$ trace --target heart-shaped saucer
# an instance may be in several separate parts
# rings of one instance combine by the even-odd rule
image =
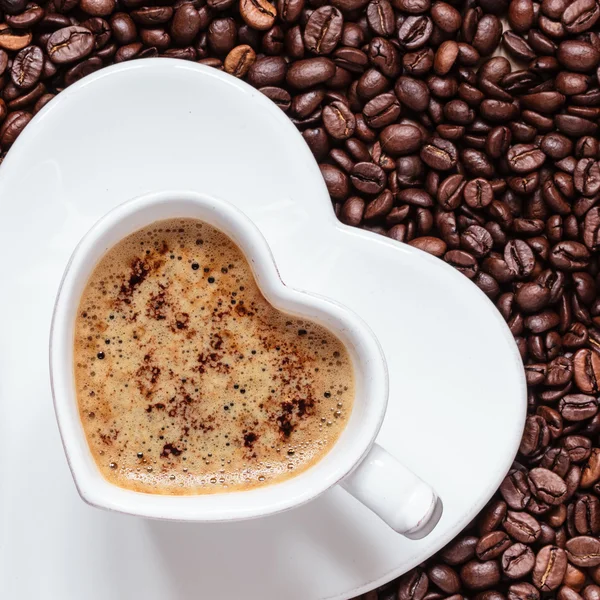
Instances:
[[[0,493],[3,530],[1,591],[8,597],[39,598],[39,581],[44,581],[44,596],[66,600],[143,597],[149,599],[205,597],[308,600],[352,597],[401,574],[443,546],[475,516],[499,484],[517,450],[525,414],[526,392],[519,358],[510,333],[492,304],[472,283],[444,263],[413,248],[337,223],[316,164],[301,137],[282,112],[254,89],[219,72],[194,64],[164,59],[147,59],[101,70],[64,91],[31,122],[0,167],[0,247],[4,260],[3,342],[0,346],[0,437],[3,477]],[[390,403],[378,441],[434,487],[444,502],[444,516],[432,534],[416,542],[399,536],[339,488],[300,508],[267,518],[236,523],[197,525],[155,522],[97,511],[80,502],[67,467],[53,415],[47,365],[47,341],[53,301],[66,262],[77,241],[103,213],[125,200],[152,190],[183,187],[218,196],[237,205],[254,221],[268,241],[285,284],[342,302],[364,319],[381,342],[390,370]]]

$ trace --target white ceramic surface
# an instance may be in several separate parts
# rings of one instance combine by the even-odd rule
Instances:
[[[297,291],[281,282],[274,258],[264,237],[251,220],[237,206],[216,197],[185,190],[172,190],[146,194],[124,202],[99,219],[80,241],[69,260],[61,283],[53,313],[49,345],[50,377],[56,415],[67,460],[81,498],[93,506],[149,518],[198,522],[220,522],[262,517],[298,507],[314,499],[342,480],[346,489],[385,520],[396,531],[418,540],[431,531],[441,516],[441,506],[433,490],[382,448],[373,445],[383,422],[388,400],[388,371],[382,349],[373,333],[359,316],[342,305],[317,295]],[[73,346],[76,316],[84,289],[98,263],[108,250],[129,235],[158,221],[175,218],[194,218],[210,224],[228,236],[245,254],[258,286],[268,301],[280,311],[312,320],[332,331],[345,345],[352,361],[355,377],[355,399],[349,420],[337,443],[317,464],[295,477],[280,483],[246,491],[189,496],[154,495],[123,489],[108,482],[97,467],[86,440],[80,418],[75,387]]]
[[[0,168],[0,250],[3,260],[1,307],[0,395],[0,596],[13,599],[92,600],[143,598],[149,600],[205,598],[267,600],[346,599],[400,575],[444,545],[474,517],[500,483],[517,449],[525,414],[525,384],[512,338],[494,307],[472,283],[440,261],[410,247],[338,224],[310,153],[286,117],[255,90],[206,67],[164,59],[149,59],[106,69],[67,89],[31,122]],[[234,202],[256,223],[270,244],[284,283],[340,301],[365,319],[382,344],[390,370],[390,403],[378,441],[431,484],[444,500],[444,515],[430,536],[417,542],[397,535],[343,490],[335,488],[302,508],[262,519],[226,524],[197,524],[157,522],[100,511],[81,502],[68,470],[53,413],[48,373],[47,345],[53,302],[66,261],[78,240],[100,216],[124,200],[151,191],[172,188],[197,190]]]

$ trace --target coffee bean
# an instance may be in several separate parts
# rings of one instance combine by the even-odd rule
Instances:
[[[434,584],[446,594],[457,594],[459,591],[461,586],[458,574],[449,566],[442,564],[437,564],[428,569],[427,574],[430,582]]]
[[[532,585],[528,583],[524,582],[518,582],[510,585],[508,589],[508,600],[539,600],[539,593],[537,589]]]
[[[426,44],[429,40],[433,31],[433,24],[430,18],[426,16],[409,16],[403,22],[398,32],[398,36],[401,46],[406,50],[417,50]]]
[[[463,564],[475,557],[475,549],[478,542],[478,538],[474,536],[470,536],[466,536],[458,537],[445,547],[440,553],[441,558],[448,564],[452,566],[457,566]]]
[[[600,541],[597,537],[585,536],[576,536],[567,541],[566,548],[567,556],[570,562],[579,567],[592,567],[600,565]]]
[[[394,94],[388,93],[378,95],[364,105],[363,112],[364,118],[369,126],[378,129],[396,122],[401,112],[401,106]]]
[[[356,121],[353,114],[344,102],[336,101],[326,106],[323,110],[323,125],[331,137],[338,140],[342,140],[350,138],[354,133],[356,126]]]
[[[465,186],[463,194],[466,203],[470,208],[478,209],[487,207],[493,201],[494,197],[492,188],[489,182],[485,179],[481,178],[477,178],[468,182]]]
[[[526,545],[522,543],[515,543],[505,550],[501,558],[502,569],[505,575],[511,579],[517,579],[525,576],[533,569],[535,562],[535,556],[532,550]]]
[[[267,0],[240,0],[239,7],[240,15],[247,25],[253,28],[261,31],[265,31],[269,29],[274,25],[277,14],[277,9]]]
[[[313,12],[309,18],[304,31],[304,42],[307,49],[316,54],[326,55],[331,53],[335,48],[341,39],[343,23],[343,18],[341,13],[337,8],[330,6],[322,6]]]
[[[424,236],[413,239],[408,243],[410,245],[435,256],[441,258],[446,253],[447,245],[442,239],[430,236]]]
[[[357,226],[361,223],[363,216],[365,206],[365,202],[360,197],[352,196],[346,200],[342,206],[340,216],[340,220],[347,225]]]
[[[18,53],[13,62],[11,69],[11,79],[16,86],[23,89],[28,89],[36,85],[40,78],[42,73],[44,60],[42,50],[36,46],[29,46]]]
[[[519,278],[524,278],[530,275],[533,270],[535,263],[535,259],[532,251],[528,244],[521,240],[512,240],[505,245],[504,254],[504,259],[510,270]]]
[[[449,250],[444,256],[444,260],[462,273],[470,279],[472,279],[478,273],[478,265],[475,257],[471,254],[462,250]]]
[[[116,4],[115,0],[80,0],[79,6],[83,11],[89,15],[97,17],[102,17],[110,15],[114,11]]]
[[[93,35],[89,30],[82,27],[74,26],[70,26],[58,30],[51,35],[47,43],[47,51],[48,55],[52,61],[57,64],[63,64],[75,62],[85,57],[92,51],[94,44],[94,39]]]
[[[585,394],[598,394],[600,391],[600,356],[594,351],[587,349],[580,349],[575,354],[573,358],[574,370],[574,378],[576,386]]]
[[[471,225],[462,233],[460,238],[461,242],[461,247],[475,256],[479,258],[488,254],[491,250],[493,246],[493,239],[490,233],[483,227],[476,225]]]
[[[527,173],[539,169],[545,161],[545,154],[535,146],[531,144],[518,144],[513,146],[508,150],[507,157],[511,170],[517,173]]]
[[[412,125],[405,125],[395,124],[387,126],[381,133],[380,138],[381,145],[383,150],[393,156],[399,156],[411,154],[419,149],[422,144],[422,135],[420,130],[416,127]]]
[[[380,193],[384,188],[386,181],[386,175],[382,168],[370,162],[358,162],[353,168],[351,172],[350,179],[354,187],[360,192],[370,195],[374,195]]]
[[[460,577],[463,583],[468,589],[477,591],[491,588],[499,583],[501,576],[500,566],[497,561],[493,560],[482,562],[473,560],[462,566],[460,573]]]
[[[235,76],[236,77],[244,77],[250,68],[256,61],[256,53],[249,45],[239,45],[231,50],[224,60],[224,68],[226,72]]]
[[[567,562],[567,557],[565,551],[556,546],[548,545],[542,548],[537,554],[532,577],[533,583],[540,591],[545,592],[553,591],[558,588],[562,581],[566,570]]]
[[[398,600],[423,600],[428,589],[429,583],[427,575],[422,571],[418,569],[413,569],[400,578],[397,596]]]
[[[498,557],[507,549],[512,545],[510,539],[506,533],[499,531],[491,531],[480,538],[475,549],[476,554],[478,559],[483,561],[493,559]]]
[[[349,177],[338,168],[324,163],[320,168],[328,190],[331,197],[336,200],[343,200],[347,198],[349,194]]]
[[[600,60],[600,52],[590,44],[579,40],[565,40],[558,45],[557,58],[564,67],[572,71],[581,72],[587,72],[597,67]]]
[[[573,522],[576,532],[581,535],[592,536],[598,536],[600,533],[600,501],[596,496],[589,494],[585,494],[578,497],[573,506]]]
[[[583,468],[581,476],[580,484],[582,488],[589,488],[595,485],[600,479],[600,448],[592,448],[589,458]]]
[[[290,86],[299,89],[307,89],[323,83],[330,79],[335,73],[335,64],[329,59],[322,57],[302,60],[294,63],[290,66],[287,72],[287,81]]]
[[[541,528],[539,522],[532,516],[522,512],[508,511],[505,519],[503,523],[503,527],[514,540],[526,544],[532,544],[538,539],[541,533]]]
[[[423,145],[420,152],[420,157],[426,164],[432,168],[441,171],[451,170],[457,163],[458,155],[456,148],[452,142],[438,137],[434,137]]]
[[[564,501],[567,493],[567,489],[564,480],[553,472],[543,468],[534,468],[529,473],[528,480],[531,491],[536,498],[551,505],[557,505]]]

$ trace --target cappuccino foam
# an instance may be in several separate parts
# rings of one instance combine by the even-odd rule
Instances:
[[[279,312],[261,294],[245,256],[226,235],[205,223],[190,218],[157,222],[125,238],[107,252],[95,268],[84,290],[76,319],[74,347],[74,371],[80,417],[92,455],[105,478],[116,485],[136,491],[159,494],[200,494],[250,489],[294,477],[319,461],[331,449],[346,425],[353,406],[354,376],[351,358],[341,341],[323,326]]]

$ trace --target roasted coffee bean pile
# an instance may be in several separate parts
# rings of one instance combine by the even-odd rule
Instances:
[[[600,7],[596,0],[276,0],[187,0],[148,2],[144,0],[58,0],[37,4],[23,0],[0,0],[0,148],[5,152],[37,111],[62,89],[105,65],[142,57],[165,56],[197,61],[245,79],[276,103],[297,126],[319,163],[337,215],[344,222],[408,243],[441,258],[466,275],[496,303],[514,335],[524,361],[529,387],[529,414],[517,461],[489,506],[460,537],[424,565],[365,598],[412,600],[536,600],[553,596],[561,600],[600,600],[600,300],[596,292],[600,281],[600,145],[596,137],[600,120]]]

